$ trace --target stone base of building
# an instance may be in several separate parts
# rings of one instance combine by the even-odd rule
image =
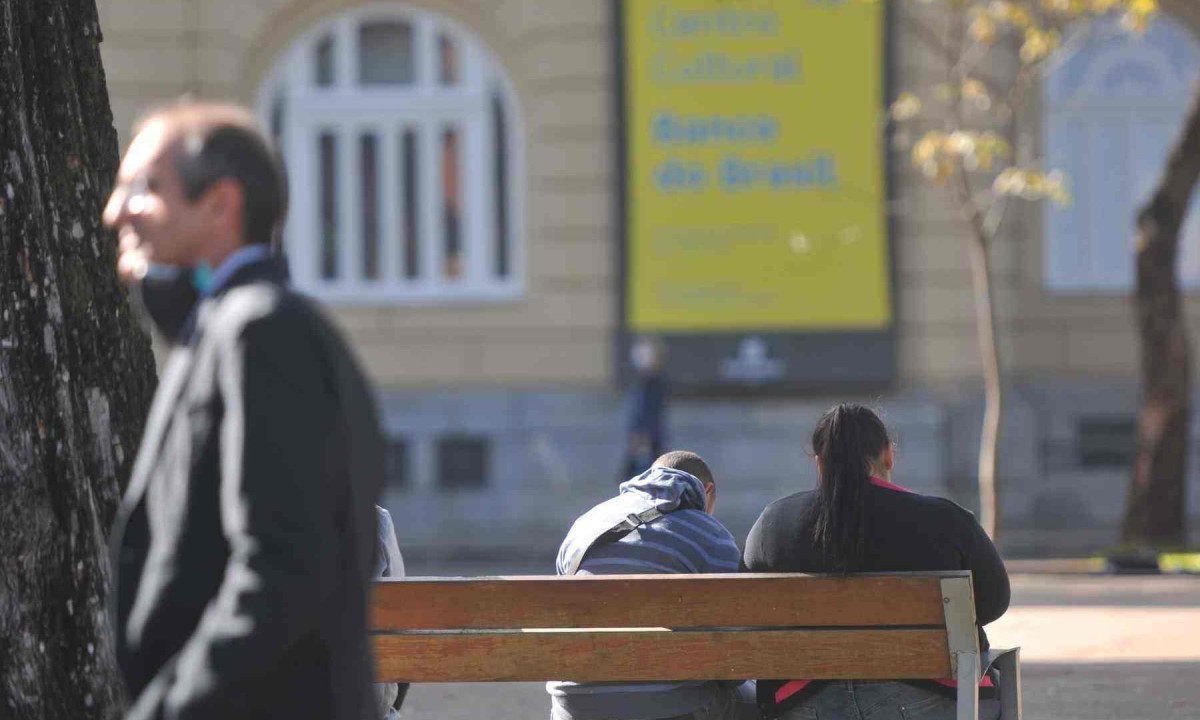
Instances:
[[[623,463],[622,399],[612,392],[514,392],[390,393],[381,398],[386,426],[392,440],[389,484],[382,500],[394,516],[403,552],[417,559],[470,562],[512,557],[535,562],[543,557],[550,573],[559,542],[576,516],[616,492]],[[1076,556],[1102,552],[1118,543],[1132,456],[1136,387],[1075,380],[1017,383],[1010,389],[1000,461],[1002,548],[1009,557]],[[808,455],[812,428],[833,399],[759,398],[677,399],[669,406],[669,448],[697,451],[711,466],[718,481],[717,515],[742,542],[762,508],[773,499],[814,486],[816,469]],[[974,511],[978,508],[974,477],[982,404],[979,392],[962,392],[949,399],[929,393],[900,391],[883,397],[857,399],[880,409],[897,445],[895,481],[917,491],[947,497]],[[1200,464],[1192,458],[1188,492],[1192,539],[1200,538]],[[1193,434],[1200,439],[1200,419],[1193,423]]]

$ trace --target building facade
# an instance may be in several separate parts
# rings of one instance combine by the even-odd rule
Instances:
[[[617,29],[609,0],[99,0],[110,99],[123,143],[137,114],[183,94],[232,99],[255,106],[285,152],[293,187],[287,249],[297,284],[324,303],[348,335],[378,386],[391,446],[387,503],[406,552],[431,557],[514,554],[552,558],[559,539],[575,515],[614,490],[623,454],[621,375],[616,348],[622,335],[618,139]],[[1132,307],[1132,212],[1155,178],[1200,72],[1200,10],[1184,0],[1164,3],[1165,14],[1146,41],[1108,35],[1087,40],[1041,84],[1028,141],[1074,178],[1075,203],[1065,209],[1020,204],[993,250],[1001,350],[1010,392],[1000,466],[1006,549],[1011,553],[1094,551],[1115,543],[1129,480],[1137,393],[1137,344]],[[898,441],[897,481],[971,505],[982,395],[964,225],[955,209],[899,156],[890,176],[896,370],[889,387],[850,394],[882,407]],[[816,388],[799,392],[698,394],[674,398],[669,418],[671,445],[700,451],[720,478],[719,514],[740,538],[770,499],[812,485],[814,471],[805,449],[815,420],[843,391]],[[888,72],[891,91],[936,85],[945,72],[935,51],[904,24],[891,26]],[[1197,216],[1185,231],[1181,266],[1193,335],[1200,333],[1200,220]],[[1200,463],[1193,457],[1189,490],[1193,535],[1200,526]]]

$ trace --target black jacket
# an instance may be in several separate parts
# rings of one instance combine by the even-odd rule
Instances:
[[[973,576],[977,623],[984,625],[997,619],[1007,610],[1010,600],[1010,586],[1006,569],[994,545],[971,513],[949,500],[870,485],[865,498],[868,532],[862,572],[884,572],[970,570]],[[756,522],[746,539],[743,563],[749,572],[782,572],[827,573],[833,572],[812,542],[816,491],[806,491],[782,498],[768,505]],[[986,639],[981,633],[981,639],[986,649]]]
[[[377,537],[374,504],[383,478],[383,452],[375,405],[362,374],[340,337],[308,303],[285,287],[282,263],[274,259],[242,267],[218,295],[201,303],[191,341],[174,350],[163,371],[113,539],[115,577],[112,610],[119,665],[131,703],[129,718],[282,719],[362,720],[373,715],[373,664],[366,631],[368,594]]]
[[[981,650],[989,646],[982,626],[1001,617],[1010,603],[1010,585],[1006,569],[994,545],[971,513],[949,500],[869,484],[865,500],[868,532],[862,572],[883,572],[971,570]],[[743,566],[750,572],[830,573],[834,572],[812,541],[816,491],[806,491],[782,498],[768,505],[751,529],[745,544]],[[785,681],[760,679],[758,686],[760,706],[766,716],[775,717],[824,685],[814,682],[779,706],[775,704],[775,693]],[[934,683],[918,683],[937,690]]]

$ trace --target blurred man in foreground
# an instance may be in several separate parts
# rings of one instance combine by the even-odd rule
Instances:
[[[112,608],[118,659],[130,701],[129,718],[322,719],[359,720],[375,717],[372,660],[366,632],[367,597],[377,539],[375,503],[383,475],[382,445],[370,389],[344,343],[314,308],[287,288],[285,265],[270,249],[285,210],[285,183],[279,163],[249,112],[233,106],[187,102],[155,112],[138,125],[103,216],[106,224],[120,231],[119,271],[154,326],[174,348],[163,371],[119,516],[113,541],[115,574]]]

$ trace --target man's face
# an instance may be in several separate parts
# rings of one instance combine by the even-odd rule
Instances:
[[[132,142],[121,165],[112,194],[103,214],[104,224],[118,231],[120,247],[119,273],[126,279],[138,279],[143,275],[148,262],[186,266],[198,264],[206,234],[206,217],[200,202],[192,203],[187,200],[172,157],[172,149],[177,137],[164,122],[155,122],[143,129]]]

